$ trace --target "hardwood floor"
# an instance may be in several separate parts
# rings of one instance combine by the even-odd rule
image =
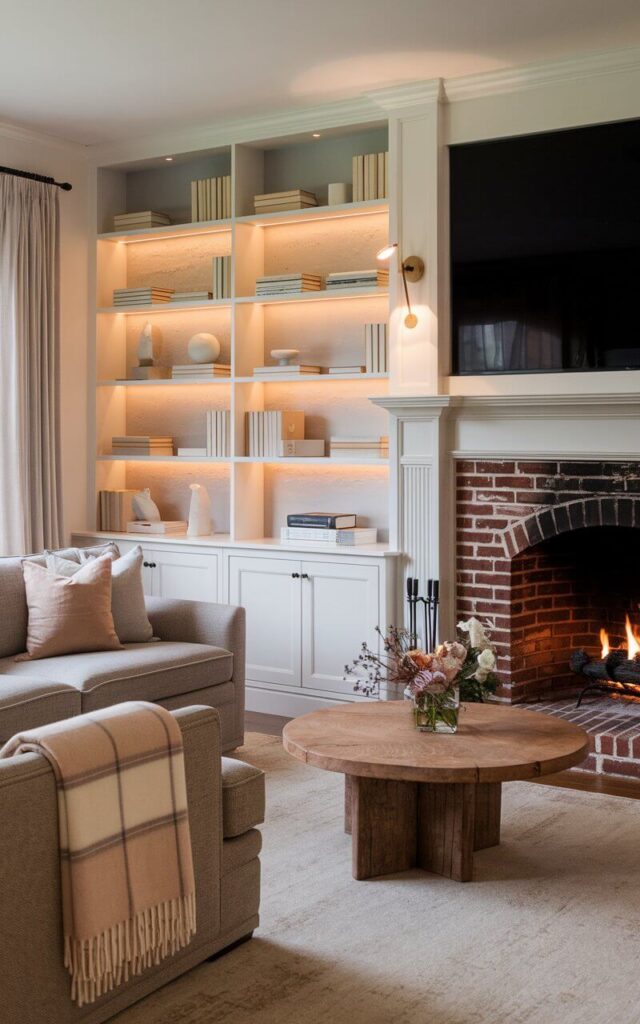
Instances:
[[[245,711],[245,729],[250,732],[254,732],[277,736],[281,735],[283,727],[290,719],[274,715],[249,711]]]
[[[532,780],[533,785],[550,785],[582,791],[635,799],[640,799],[640,779],[636,780],[591,774],[585,772],[565,771],[537,780]],[[245,715],[245,727],[247,731],[276,736],[280,736],[284,726],[290,719],[269,714],[247,711]]]

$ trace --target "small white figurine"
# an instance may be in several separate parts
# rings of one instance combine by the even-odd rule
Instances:
[[[187,536],[207,536],[211,534],[211,503],[209,495],[205,487],[199,484],[194,483],[189,485],[192,493],[190,504]]]
[[[147,322],[144,327],[139,336],[137,352],[140,366],[154,366],[154,361],[158,357],[158,352],[160,341],[160,332],[151,322]]]

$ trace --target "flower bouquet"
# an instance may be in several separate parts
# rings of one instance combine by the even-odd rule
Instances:
[[[421,731],[453,733],[457,730],[460,701],[480,702],[496,690],[497,680],[494,673],[496,658],[487,628],[474,618],[458,624],[459,640],[442,642],[432,653],[412,646],[409,631],[398,627],[390,627],[386,635],[377,629],[382,641],[383,654],[378,654],[363,643],[360,654],[351,665],[345,667],[346,678],[355,678],[354,690],[367,696],[380,698],[381,684],[401,684],[404,688],[404,695],[413,702],[416,727]]]

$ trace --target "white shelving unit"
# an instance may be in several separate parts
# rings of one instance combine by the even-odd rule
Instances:
[[[191,482],[204,483],[211,496],[215,533],[207,538],[113,535],[123,549],[142,542],[148,564],[144,585],[150,594],[239,602],[247,607],[249,706],[289,714],[329,700],[352,698],[351,686],[342,679],[343,667],[364,639],[376,644],[375,626],[393,620],[396,595],[396,553],[389,548],[389,460],[385,458],[249,458],[245,448],[245,414],[250,411],[285,409],[305,412],[306,437],[328,441],[332,435],[388,435],[387,414],[369,400],[388,394],[388,375],[383,373],[285,374],[274,380],[254,376],[254,367],[271,364],[270,349],[299,348],[301,362],[321,366],[364,365],[364,323],[388,321],[389,295],[383,287],[313,292],[296,295],[255,296],[258,276],[296,271],[321,274],[375,267],[375,253],[389,238],[389,202],[385,200],[326,206],[327,183],[351,178],[351,156],[387,148],[387,124],[327,132],[319,144],[309,137],[242,144],[182,156],[98,169],[95,384],[96,430],[94,490],[148,486],[166,519],[187,518]],[[214,333],[221,342],[220,362],[231,365],[230,378],[139,381],[131,378],[139,333],[148,320],[161,334],[160,365],[186,364],[188,339],[199,330]],[[377,527],[379,543],[360,547],[280,543],[280,531],[289,512],[355,510],[361,525]],[[111,455],[111,437],[123,434],[171,435],[177,447],[204,447],[207,409],[231,412],[231,452],[228,458]],[[152,285],[184,291],[212,289],[212,257],[231,254],[231,296],[222,300],[114,307],[111,296],[116,288]],[[191,179],[232,174],[232,216],[224,221],[187,222]],[[255,215],[253,194],[293,187],[310,188],[324,205],[300,211]],[[177,222],[167,227],[121,232],[110,231],[115,213],[159,208]],[[75,538],[81,544],[106,534],[91,530]]]

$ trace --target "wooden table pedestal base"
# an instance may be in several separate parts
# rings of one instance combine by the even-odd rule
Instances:
[[[345,830],[352,834],[353,877],[358,880],[404,871],[416,866],[458,881],[470,881],[473,873],[473,851],[500,844],[501,783],[416,783],[345,775]]]

